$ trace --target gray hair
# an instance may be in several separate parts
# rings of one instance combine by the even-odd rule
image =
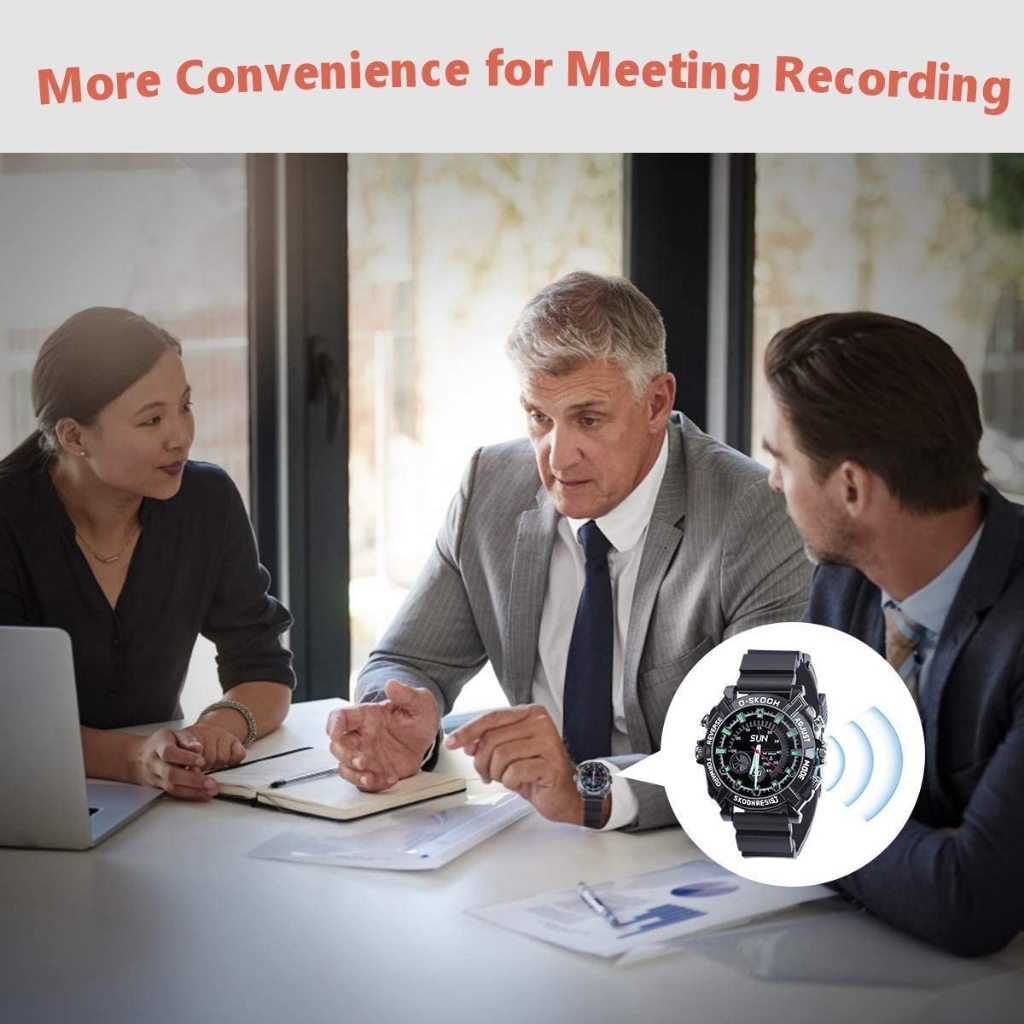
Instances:
[[[611,360],[627,375],[638,401],[652,379],[666,371],[665,330],[662,318],[654,304],[627,279],[578,271],[563,276],[540,291],[525,307],[507,340],[506,353],[521,376],[537,373],[558,376],[571,372],[588,361]]]

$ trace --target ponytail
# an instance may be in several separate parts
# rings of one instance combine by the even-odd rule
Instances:
[[[0,461],[0,480],[10,476],[34,471],[43,467],[49,461],[50,456],[46,450],[44,436],[40,430],[36,430],[19,445]]]

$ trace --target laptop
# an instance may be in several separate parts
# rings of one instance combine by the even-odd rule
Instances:
[[[70,636],[60,629],[36,627],[0,627],[0,744],[5,770],[0,786],[0,846],[78,850],[91,848],[159,799],[163,791],[152,787],[85,779]]]

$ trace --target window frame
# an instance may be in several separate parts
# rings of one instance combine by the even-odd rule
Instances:
[[[260,154],[249,157],[250,404],[252,515],[262,558],[295,620],[290,636],[298,681],[296,701],[349,695],[349,631],[347,157],[343,154],[285,155]],[[678,381],[677,409],[739,450],[748,450],[752,346],[754,157],[701,154],[640,154],[624,156],[624,272],[659,306],[666,324],[668,367]],[[323,363],[327,365],[338,393],[334,409],[324,397]]]

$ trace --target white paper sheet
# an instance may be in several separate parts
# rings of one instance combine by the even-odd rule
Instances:
[[[689,862],[659,871],[589,886],[622,923],[616,928],[582,901],[575,889],[553,891],[520,900],[477,909],[469,912],[499,926],[579,952],[610,958],[660,944],[679,937],[757,917],[809,901],[833,896],[832,891],[823,886],[799,887],[772,886],[746,880],[707,860]]]
[[[440,867],[532,811],[528,802],[511,793],[489,795],[452,797],[438,803],[395,812],[387,816],[386,823],[368,830],[350,830],[349,825],[290,829],[279,834],[249,852],[250,857],[334,866],[410,870],[432,870]]]

